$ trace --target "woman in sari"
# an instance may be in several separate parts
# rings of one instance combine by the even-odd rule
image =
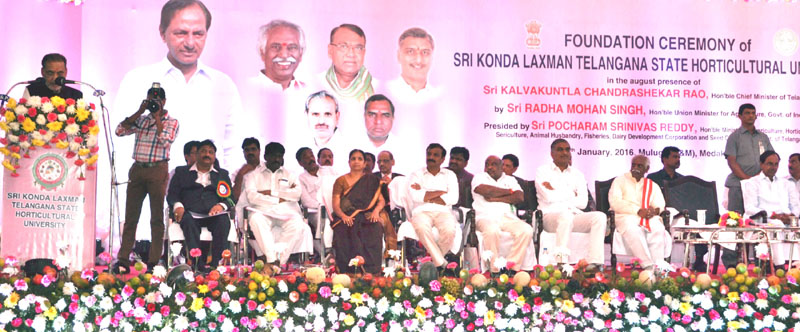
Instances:
[[[364,257],[363,267],[366,272],[375,274],[380,273],[381,268],[383,237],[383,228],[380,215],[385,203],[380,192],[380,181],[378,177],[371,174],[364,174],[364,152],[356,149],[350,152],[349,157],[350,172],[338,178],[334,183],[332,196],[334,216],[332,227],[334,232],[333,243],[337,268],[340,273],[351,273],[362,272],[360,268],[350,266],[350,260],[358,256]]]

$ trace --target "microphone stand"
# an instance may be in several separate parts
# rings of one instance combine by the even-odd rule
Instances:
[[[35,82],[33,81],[21,81],[23,82],[18,82],[14,84],[9,88],[5,94],[0,94],[0,107],[1,109],[10,98],[9,93],[17,86],[23,84],[29,84]]]
[[[105,106],[102,96],[106,94],[104,90],[99,90],[90,84],[76,80],[75,83],[87,86],[94,90],[93,95],[99,98],[105,138],[107,146],[107,157],[109,162],[111,177],[110,186],[111,194],[109,198],[109,233],[107,242],[110,255],[113,249],[114,231],[115,219],[119,225],[119,211],[118,186],[128,182],[118,183],[117,179],[115,149],[112,134],[109,111]],[[115,274],[109,260],[109,273]]]

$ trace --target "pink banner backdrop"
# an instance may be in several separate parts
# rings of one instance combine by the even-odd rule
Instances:
[[[345,22],[359,25],[367,35],[364,65],[375,79],[374,90],[390,97],[397,108],[387,145],[375,147],[367,138],[362,103],[341,99],[334,167],[346,170],[346,153],[354,147],[371,151],[392,150],[397,160],[396,171],[408,173],[424,165],[424,147],[431,142],[441,142],[445,147],[466,146],[472,152],[468,171],[481,173],[486,156],[513,153],[520,157],[519,177],[532,178],[537,167],[550,161],[549,144],[556,138],[568,138],[573,148],[573,165],[583,170],[589,181],[610,179],[628,169],[631,156],[642,152],[651,157],[652,172],[660,168],[658,154],[665,145],[675,145],[685,152],[680,172],[716,181],[722,196],[724,177],[730,172],[722,155],[728,133],[740,125],[735,113],[740,103],[755,103],[759,113],[758,127],[766,131],[784,160],[798,148],[798,86],[800,70],[798,4],[782,2],[704,1],[522,1],[500,4],[478,1],[412,1],[392,3],[368,1],[235,1],[209,0],[205,2],[214,17],[199,61],[229,76],[237,90],[198,94],[176,94],[180,87],[167,85],[167,109],[183,124],[170,161],[172,168],[183,163],[180,151],[187,140],[211,137],[217,141],[223,166],[234,172],[244,162],[239,146],[243,137],[282,142],[287,147],[286,166],[299,170],[293,156],[297,148],[308,145],[317,151],[303,104],[309,93],[330,87],[320,77],[331,65],[328,48],[331,29]],[[63,52],[69,59],[70,76],[106,89],[113,125],[134,112],[151,82],[121,92],[122,79],[133,69],[162,61],[168,50],[157,29],[162,1],[90,1],[77,8],[52,2],[6,1],[0,4],[5,19],[1,22],[13,51],[1,52],[0,86],[38,76],[38,59],[47,52]],[[258,51],[258,28],[275,18],[297,23],[304,31],[306,46],[294,76],[306,84],[305,89],[284,91],[259,83],[265,65]],[[397,42],[402,32],[411,27],[424,28],[434,40],[427,81],[428,94],[408,96],[400,79],[402,56]],[[116,139],[119,180],[123,180],[131,162],[132,138]],[[204,115],[198,108],[222,109],[240,103],[242,107],[226,118]],[[101,197],[107,195],[108,168],[102,160],[99,172]],[[109,208],[99,207],[98,220],[104,220]],[[236,129],[228,132],[219,129],[226,121]],[[30,24],[32,16],[39,22],[62,22],[58,24]],[[188,108],[174,108],[179,103],[200,106]],[[778,175],[788,174],[784,162]]]
[[[60,256],[68,258],[70,270],[80,270],[94,265],[95,245],[94,237],[95,225],[96,171],[82,171],[80,166],[73,165],[74,158],[68,160],[60,149],[40,149],[30,152],[30,158],[20,159],[20,167],[17,171],[18,177],[12,177],[10,172],[4,171],[3,179],[4,183],[2,225],[3,235],[0,250],[0,255],[16,257],[22,261],[34,258],[49,258],[54,259]],[[60,250],[65,250],[65,256]]]

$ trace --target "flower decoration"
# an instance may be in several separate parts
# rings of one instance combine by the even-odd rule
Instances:
[[[85,179],[84,170],[93,170],[98,159],[98,135],[100,128],[97,122],[98,115],[95,111],[95,105],[87,102],[83,99],[75,100],[71,98],[66,99],[56,96],[51,98],[45,97],[33,96],[27,99],[23,98],[18,101],[14,99],[9,99],[6,105],[0,109],[0,127],[5,133],[5,138],[0,139],[0,152],[5,156],[2,165],[14,177],[20,176],[17,172],[21,165],[21,159],[30,158],[29,152],[38,148],[65,150],[65,156],[69,159],[75,158],[73,164],[79,167],[78,179]]]
[[[753,220],[743,218],[741,215],[734,211],[729,211],[728,213],[721,215],[718,224],[721,227],[746,227],[753,224]]]

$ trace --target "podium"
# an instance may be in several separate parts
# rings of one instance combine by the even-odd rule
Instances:
[[[93,113],[94,105],[87,104],[81,100],[62,99],[55,97],[51,100],[43,98],[31,101],[19,100],[24,109],[17,109],[13,99],[2,112],[4,116],[0,124],[7,136],[1,139],[3,159],[2,238],[0,245],[0,255],[16,257],[20,262],[36,258],[52,259],[62,266],[68,265],[69,270],[79,270],[94,266],[95,248],[95,214],[96,188],[97,134],[99,130]],[[43,115],[47,121],[34,122]]]

